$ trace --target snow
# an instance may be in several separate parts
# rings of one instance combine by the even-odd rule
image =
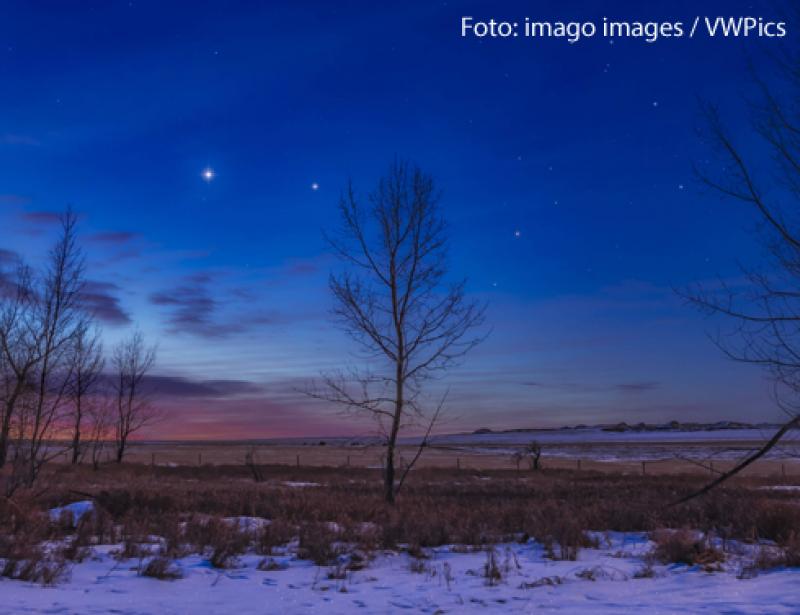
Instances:
[[[511,455],[534,440],[539,443],[546,458],[580,458],[601,461],[650,461],[683,458],[697,460],[736,460],[763,445],[774,433],[773,429],[752,429],[689,430],[609,431],[594,427],[584,428],[442,435],[431,438],[430,447],[476,454],[499,455]],[[800,457],[800,433],[791,432],[764,458],[779,459],[792,459]],[[412,445],[419,442],[419,438],[405,438],[402,443]]]
[[[410,570],[411,558],[405,553],[380,552],[367,567],[340,580],[328,580],[329,567],[318,567],[290,555],[274,556],[277,570],[258,571],[259,555],[242,555],[236,568],[223,571],[212,569],[206,560],[197,554],[175,561],[184,578],[172,582],[139,577],[136,572],[137,560],[116,562],[111,555],[114,545],[94,547],[94,556],[73,567],[69,579],[49,588],[18,581],[0,580],[0,614],[39,613],[85,614],[114,612],[123,615],[197,613],[246,615],[260,613],[385,613],[408,612],[437,613],[535,612],[541,609],[573,613],[619,613],[623,612],[672,613],[797,613],[796,599],[800,570],[782,569],[749,578],[736,578],[746,556],[731,555],[722,572],[708,573],[696,567],[656,565],[654,578],[633,578],[643,567],[643,557],[652,546],[645,535],[638,533],[601,533],[601,548],[581,550],[577,561],[553,561],[544,557],[543,547],[535,542],[496,545],[495,551],[503,579],[490,587],[482,574],[488,553],[451,547],[433,548],[417,573]]]
[[[654,443],[731,442],[764,442],[774,435],[774,429],[735,429],[684,431],[680,430],[672,431],[663,430],[653,431],[606,431],[599,428],[576,428],[560,430],[541,430],[468,434],[457,434],[436,436],[431,439],[432,445],[453,444],[467,444],[471,445],[486,444],[492,445],[503,444],[526,444],[534,440],[542,444],[628,443],[642,442]]]
[[[315,482],[297,481],[284,481],[284,485],[291,488],[302,488],[315,487],[320,486],[320,483]]]
[[[78,523],[80,519],[83,515],[94,511],[94,502],[90,500],[84,500],[71,503],[65,506],[53,508],[49,510],[50,519],[55,522],[60,520],[65,513],[70,513],[73,525]]]

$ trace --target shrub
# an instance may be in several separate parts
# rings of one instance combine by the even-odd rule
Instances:
[[[257,569],[261,571],[279,571],[288,569],[288,565],[284,563],[277,561],[272,558],[264,558],[259,561],[257,565]]]
[[[260,528],[256,535],[256,549],[259,554],[269,555],[273,553],[275,548],[282,547],[286,545],[293,540],[296,535],[296,529],[293,525],[281,520],[275,520],[270,523],[265,525]]]
[[[486,549],[486,562],[483,567],[483,575],[486,585],[490,586],[494,586],[502,581],[502,573],[497,560],[497,554],[495,549],[493,546]]]
[[[43,550],[39,546],[19,545],[10,552],[6,554],[3,565],[0,569],[0,576],[8,578],[42,584],[47,586],[55,584],[67,571],[67,566],[63,558],[48,558]]]
[[[299,535],[298,556],[302,559],[308,559],[320,566],[329,565],[335,561],[341,551],[336,544],[339,538],[338,533],[327,523],[312,523],[301,526]]]
[[[675,531],[661,530],[652,534],[652,540],[656,543],[652,556],[656,560],[664,564],[676,563],[690,565],[703,565],[708,569],[713,565],[724,560],[724,554],[711,546],[706,538],[688,530],[681,530]]]
[[[426,573],[429,571],[429,567],[427,563],[424,559],[412,558],[409,563],[409,571],[413,573],[420,574]]]
[[[194,518],[185,524],[183,535],[184,539],[200,553],[209,553],[208,559],[213,568],[229,568],[235,566],[237,562],[237,556],[245,552],[251,544],[251,537],[248,532],[240,530],[238,526],[227,522],[219,518],[213,517],[208,519]]]
[[[182,577],[181,571],[174,566],[174,562],[168,558],[161,556],[156,556],[149,561],[144,567],[139,569],[139,575],[145,577],[153,578],[161,580],[175,580]]]

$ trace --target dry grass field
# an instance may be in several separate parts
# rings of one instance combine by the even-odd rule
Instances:
[[[758,475],[777,469],[767,461],[753,474],[736,477],[708,495],[680,505],[674,502],[707,482],[709,472],[692,464],[685,474],[676,466],[654,464],[643,476],[637,465],[605,464],[564,459],[547,461],[540,471],[516,467],[494,456],[435,450],[410,475],[394,505],[383,502],[379,449],[325,446],[264,447],[256,450],[256,465],[245,465],[246,445],[136,445],[129,462],[103,464],[95,471],[89,465],[49,464],[34,486],[0,502],[0,590],[11,592],[0,613],[49,612],[70,605],[66,613],[102,612],[111,605],[121,613],[233,612],[307,612],[311,607],[341,614],[368,605],[377,613],[401,607],[434,612],[477,612],[493,603],[504,609],[511,599],[532,608],[544,598],[576,610],[603,591],[600,613],[620,612],[618,581],[632,581],[625,591],[641,592],[639,604],[662,605],[661,591],[679,603],[683,596],[721,608],[753,606],[744,598],[730,604],[721,599],[731,591],[742,598],[738,583],[755,576],[762,603],[778,600],[794,582],[793,567],[800,565],[800,511],[796,478]],[[267,598],[277,611],[260,611]],[[774,612],[792,612],[789,604]]]
[[[247,457],[251,452],[256,464],[319,468],[347,467],[381,469],[383,450],[380,446],[351,446],[328,442],[324,445],[253,444],[244,442],[184,442],[150,443],[136,442],[125,455],[128,463],[163,466],[244,465]],[[616,474],[679,474],[703,476],[712,476],[733,466],[735,461],[730,459],[705,461],[681,459],[684,445],[676,445],[671,456],[662,459],[601,461],[595,460],[591,446],[576,447],[571,455],[548,456],[546,452],[542,456],[542,466],[552,469],[583,470]],[[418,462],[416,468],[464,469],[469,470],[504,470],[517,469],[517,462],[500,446],[495,453],[489,447],[477,450],[466,447],[428,447]],[[789,458],[781,460],[769,459],[761,460],[746,468],[742,475],[800,480],[800,459]],[[401,447],[403,459],[412,459],[416,451],[414,446]],[[63,463],[63,457],[56,457],[56,463]],[[702,447],[707,444],[698,441],[695,446]],[[525,461],[518,467],[524,472]]]

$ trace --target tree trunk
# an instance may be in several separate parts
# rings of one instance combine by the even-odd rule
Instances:
[[[395,500],[395,456],[396,442],[399,430],[404,400],[404,383],[402,375],[402,364],[398,361],[396,376],[397,377],[395,405],[395,410],[388,442],[387,451],[385,478],[385,499],[387,503],[393,504]]]
[[[12,414],[18,398],[20,394],[20,387],[18,383],[15,388],[5,403],[5,411],[3,417],[2,425],[0,425],[0,468],[3,468],[7,460],[8,456]]]
[[[80,438],[81,436],[79,428],[76,426],[73,439],[72,446],[72,458],[71,462],[73,465],[78,464],[80,456]]]
[[[10,411],[7,409],[4,417],[3,418],[2,426],[0,426],[0,468],[3,468],[6,462],[8,454],[8,448],[10,432]]]
[[[394,458],[394,443],[390,442],[387,449],[385,472],[384,479],[385,483],[384,487],[385,491],[385,502],[393,504],[395,499],[394,484],[395,477]]]

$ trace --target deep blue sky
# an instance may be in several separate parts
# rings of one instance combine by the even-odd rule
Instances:
[[[226,437],[367,431],[294,392],[308,378],[351,359],[352,346],[329,322],[327,275],[336,264],[325,251],[321,230],[335,223],[337,195],[349,177],[366,193],[396,155],[413,160],[437,178],[451,230],[453,276],[468,276],[470,293],[490,301],[491,338],[438,386],[451,386],[451,430],[626,421],[749,419],[777,418],[758,370],[724,360],[704,335],[713,325],[677,299],[671,288],[716,276],[736,276],[736,259],[757,259],[750,211],[700,189],[691,165],[715,164],[713,154],[698,136],[698,97],[720,103],[740,142],[747,145],[747,60],[761,66],[764,46],[737,40],[586,40],[572,46],[563,40],[470,40],[460,38],[460,16],[551,19],[691,20],[695,14],[775,15],[773,3],[623,2],[549,2],[191,2],[5,2],[0,21],[0,247],[35,261],[54,231],[51,214],[71,203],[79,213],[93,285],[109,344],[137,323],[159,347],[166,435]],[[206,166],[215,170],[212,182],[200,176]]]

